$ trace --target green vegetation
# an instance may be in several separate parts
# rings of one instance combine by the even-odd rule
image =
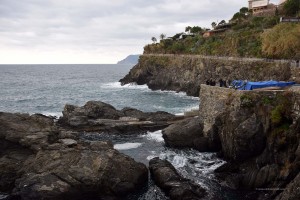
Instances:
[[[245,107],[249,108],[254,106],[254,103],[252,97],[248,94],[243,94],[240,98],[241,102],[241,106],[244,107]]]
[[[300,13],[300,1],[298,0],[287,0],[287,1],[284,5],[284,9],[285,15],[290,16],[294,16],[298,15],[299,17]]]
[[[262,35],[262,53],[268,57],[277,58],[284,58],[288,59],[290,58],[299,59],[300,57],[300,24],[287,23],[283,23],[276,26],[272,29],[265,31]]]
[[[280,17],[277,9],[276,15],[269,17],[257,17],[252,15],[245,6],[240,11],[234,14],[232,18],[228,23],[223,19],[220,23],[212,22],[213,31],[211,30],[197,26],[193,27],[189,26],[185,28],[185,33],[178,33],[171,37],[160,37],[160,42],[153,41],[153,44],[146,45],[144,48],[144,54],[152,53],[157,54],[190,54],[220,56],[249,57],[287,59],[300,59],[300,23],[285,23],[279,24]],[[294,0],[289,0],[281,12],[286,13],[290,13],[295,16],[295,9],[290,9],[289,4],[293,5]],[[209,35],[204,35],[206,31],[211,31]],[[299,0],[297,5],[298,5],[297,9],[299,10]]]

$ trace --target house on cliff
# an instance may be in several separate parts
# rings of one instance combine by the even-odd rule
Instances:
[[[270,0],[250,0],[248,1],[249,5],[248,7],[249,11],[252,11],[253,15],[256,16],[271,16],[275,15],[276,9],[277,6],[273,4],[270,3]],[[283,1],[284,3],[284,0]]]
[[[208,30],[203,33],[203,37],[206,38],[211,36],[214,35],[222,33],[230,29],[232,25],[231,23],[223,23],[225,24],[221,24],[215,27],[214,30]]]

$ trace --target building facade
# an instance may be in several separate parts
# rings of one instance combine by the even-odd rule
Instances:
[[[250,0],[248,1],[249,5],[248,8],[251,12],[252,10],[253,15],[258,16],[273,15],[275,14],[276,6],[274,4],[270,4],[270,0]],[[280,0],[283,2],[286,0]]]

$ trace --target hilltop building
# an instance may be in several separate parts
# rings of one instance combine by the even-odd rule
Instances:
[[[252,12],[254,16],[270,16],[274,15],[276,10],[276,6],[274,4],[270,4],[270,0],[248,0],[249,4],[248,9]],[[283,3],[287,0],[281,0],[281,3]]]

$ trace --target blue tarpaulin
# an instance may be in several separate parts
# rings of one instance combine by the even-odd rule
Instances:
[[[237,89],[240,90],[250,90],[262,88],[271,87],[283,87],[290,86],[295,84],[295,82],[291,82],[277,81],[269,80],[271,81],[265,81],[255,82],[239,80],[235,80],[232,82],[232,86]]]

